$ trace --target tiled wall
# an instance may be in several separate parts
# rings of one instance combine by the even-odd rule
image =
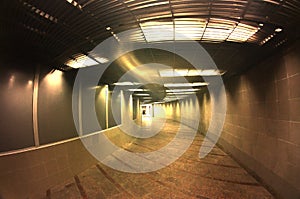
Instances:
[[[225,82],[227,101],[227,108],[226,119],[221,137],[219,143],[223,148],[234,156],[239,161],[255,174],[278,195],[284,198],[300,198],[300,42],[283,52],[277,54],[267,59],[250,70],[241,76],[235,77]],[[209,107],[209,103],[205,104],[202,96],[202,109]],[[202,121],[205,126],[208,121]]]
[[[23,198],[45,198],[47,189],[66,180],[71,178],[75,175],[87,168],[96,163],[96,161],[86,150],[79,139],[52,146],[44,147],[38,149],[12,155],[4,156],[0,158],[0,198],[6,199]]]

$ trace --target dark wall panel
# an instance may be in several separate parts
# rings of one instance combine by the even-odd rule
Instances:
[[[40,143],[45,144],[62,140],[71,138],[77,136],[77,132],[74,124],[72,112],[72,90],[74,81],[76,74],[75,72],[68,72],[64,73],[59,71],[56,71],[52,73],[49,71],[41,71],[39,90],[38,99],[38,110],[39,132]]]
[[[137,108],[138,104],[137,98],[133,98],[133,118],[131,119],[135,120],[133,119],[137,119],[137,115],[138,107]]]
[[[11,64],[7,64],[1,63],[0,66],[0,113],[0,152],[12,150],[34,146],[33,130],[32,121],[32,103],[33,85],[34,71],[33,67],[29,66],[21,66],[27,69],[26,71],[19,69],[14,69],[14,66]]]

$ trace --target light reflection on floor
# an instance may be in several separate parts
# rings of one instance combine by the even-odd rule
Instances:
[[[176,161],[170,165],[162,169],[153,172],[140,174],[135,174],[117,171],[99,163],[80,173],[73,178],[62,184],[49,188],[48,193],[53,198],[153,198],[234,198],[238,199],[243,198],[274,198],[271,194],[243,168],[238,164],[228,155],[219,148],[215,146],[209,155],[200,160],[198,154],[204,138],[201,134],[197,134],[190,148]],[[114,131],[109,137],[121,147],[128,151],[143,152],[148,152],[153,151],[169,143],[175,135],[180,124],[167,119],[161,132],[151,138],[145,139],[134,139],[120,131]],[[148,117],[143,117],[142,124],[149,127],[154,124],[155,119]],[[181,140],[185,143],[185,138]],[[126,143],[123,141],[127,139]]]

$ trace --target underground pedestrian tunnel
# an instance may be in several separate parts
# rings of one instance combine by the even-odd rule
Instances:
[[[0,73],[0,199],[29,198],[234,198],[273,198],[300,199],[300,194],[300,28],[300,2],[293,0],[144,0],[54,0],[50,1],[22,0],[0,1],[0,36],[1,40]]]

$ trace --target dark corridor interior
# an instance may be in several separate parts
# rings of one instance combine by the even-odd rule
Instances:
[[[49,0],[1,0],[0,8],[0,199],[29,198],[272,198],[300,199],[300,191],[300,2],[296,0]]]

